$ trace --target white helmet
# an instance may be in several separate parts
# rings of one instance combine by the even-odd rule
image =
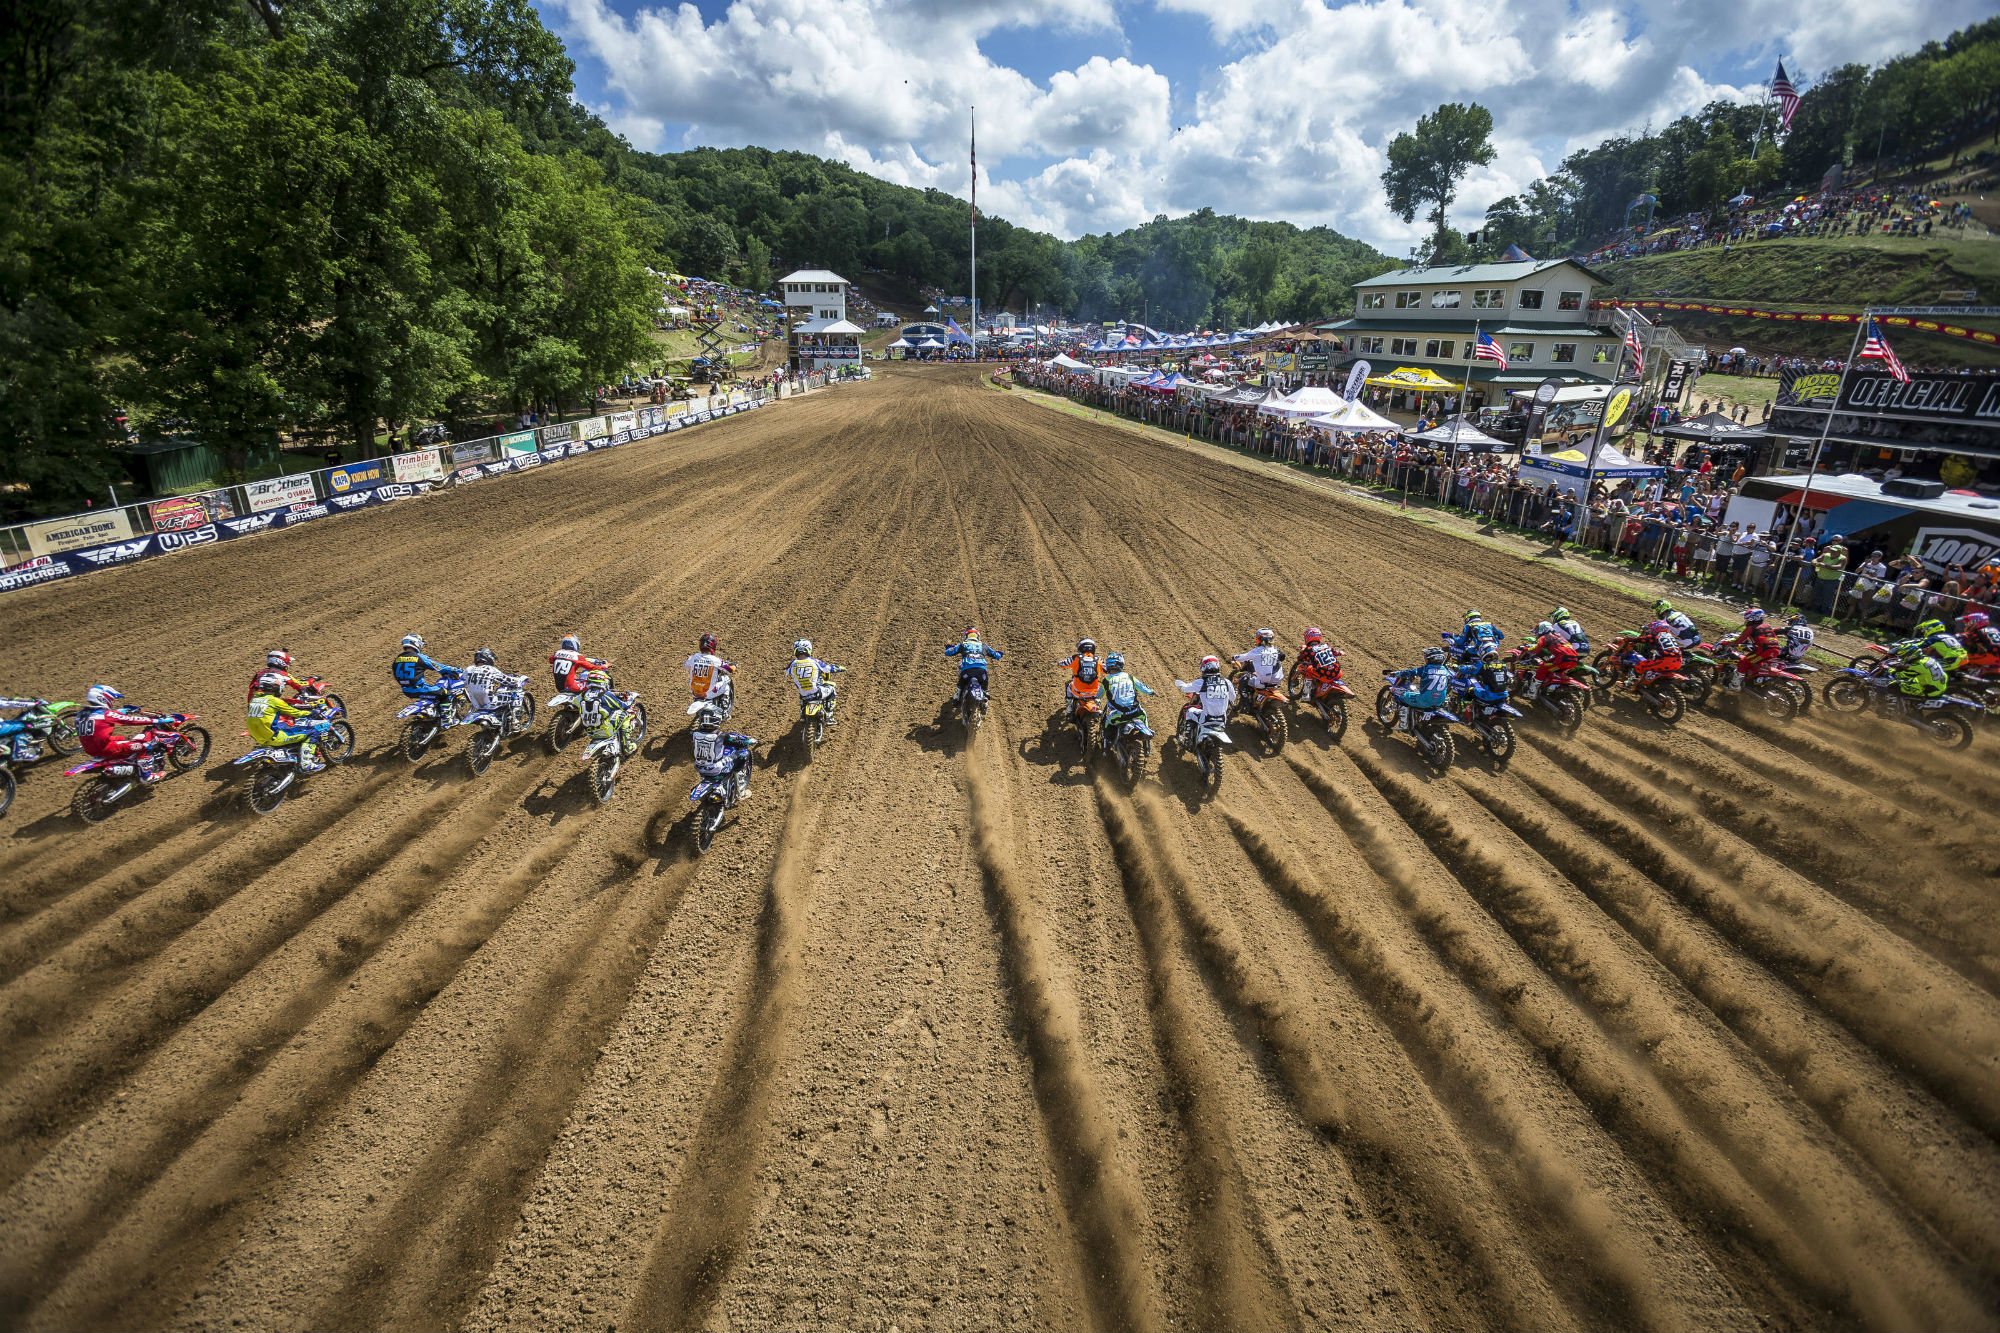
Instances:
[[[267,654],[267,666],[280,669],[288,669],[292,664],[291,654],[282,650],[273,650]]]
[[[793,648],[795,656],[801,658],[810,656],[813,651],[813,646],[810,640],[806,638],[800,638],[794,641]]]
[[[401,641],[401,648],[421,651],[424,646],[424,639],[419,635],[411,634],[405,636]]]
[[[693,730],[705,732],[717,730],[723,721],[721,710],[713,705],[702,707],[696,716]]]
[[[85,695],[87,705],[94,709],[108,709],[124,697],[121,692],[108,685],[97,685],[90,688]]]

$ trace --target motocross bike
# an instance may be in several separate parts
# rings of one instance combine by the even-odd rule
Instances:
[[[1434,709],[1413,709],[1410,730],[1426,763],[1439,774],[1449,770],[1456,748],[1448,725],[1462,721],[1444,707]],[[1389,669],[1383,672],[1385,683],[1377,694],[1376,719],[1386,731],[1396,732],[1403,705],[1395,697],[1398,680],[1408,673]]]
[[[960,719],[968,737],[982,726],[987,712],[989,698],[986,678],[982,673],[961,671],[959,678],[956,701]]]
[[[417,762],[441,736],[443,731],[460,724],[466,707],[465,686],[459,678],[451,677],[440,680],[443,691],[441,695],[421,698],[401,709],[397,715],[398,720],[410,719],[404,726],[400,746],[406,757],[413,763]]]
[[[78,706],[72,702],[56,702],[36,700],[32,706],[18,716],[16,720],[28,724],[24,739],[32,745],[65,756],[77,753],[81,748],[81,741],[77,733],[74,713]],[[44,755],[16,756],[11,762],[21,764],[31,763]],[[0,755],[0,760],[6,760],[9,756]]]
[[[1346,699],[1354,694],[1341,678],[1342,669],[1337,661],[1330,674],[1323,675],[1308,668],[1295,667],[1287,679],[1287,696],[1295,707],[1310,707],[1319,717],[1333,739],[1338,740],[1343,736],[1347,725]],[[1333,649],[1336,659],[1342,655],[1339,649]]]
[[[582,693],[559,688],[545,706],[549,716],[548,743],[552,753],[560,753],[573,739],[582,734],[581,713]],[[607,660],[601,668],[608,673],[613,663]]]
[[[1122,777],[1128,786],[1136,786],[1143,776],[1147,760],[1150,756],[1154,734],[1144,709],[1135,709],[1117,726],[1100,730],[1100,748],[1117,763]]]
[[[1233,743],[1227,731],[1227,717],[1209,717],[1197,700],[1183,709],[1176,735],[1176,742],[1180,749],[1194,758],[1205,786],[1212,792],[1219,789],[1223,771],[1223,747]]]
[[[1760,701],[1767,715],[1779,722],[1790,722],[1799,712],[1799,695],[1803,692],[1804,682],[1796,673],[1773,664],[1739,661],[1727,664],[1714,679],[1715,688]]]
[[[1626,666],[1624,656],[1640,636],[1634,634],[1619,637],[1612,646],[1600,652],[1594,664],[1597,670],[1597,689],[1607,695],[1621,685],[1629,685],[1653,716],[1669,726],[1679,721],[1686,707],[1683,689],[1694,684],[1677,670],[1669,671],[1657,662],[1642,662],[1636,671]]]
[[[145,762],[146,754],[125,758],[92,759],[64,771],[66,776],[91,775],[72,796],[72,812],[87,823],[98,823],[109,817],[115,804],[141,785],[139,765]],[[198,715],[164,715],[134,740],[151,752],[163,752],[166,765],[177,772],[191,772],[205,762],[211,742],[208,731],[192,724]]]
[[[1835,671],[1821,692],[1827,709],[1839,714],[1855,714],[1871,708],[1881,717],[1915,726],[1940,747],[1955,750],[1968,748],[1973,738],[1972,721],[1985,713],[1983,707],[1976,699],[1949,693],[1934,698],[1918,699],[1904,694],[1882,660],[1877,660],[1874,666],[1851,666]]]
[[[727,811],[736,804],[747,781],[746,775],[740,770],[717,778],[702,778],[690,794],[690,801],[696,808],[694,827],[697,854],[705,853],[710,847]]]
[[[1455,682],[1452,692],[1460,719],[1478,738],[1489,756],[1498,763],[1504,763],[1514,751],[1515,738],[1510,718],[1523,717],[1522,713],[1503,698],[1489,701],[1475,695],[1469,683]],[[1480,673],[1490,678],[1485,682],[1490,690],[1504,695],[1511,692],[1512,674],[1501,670]]]
[[[1081,753],[1087,758],[1097,749],[1097,741],[1102,719],[1103,703],[1096,695],[1073,699],[1064,724],[1075,729]]]
[[[599,804],[610,801],[623,762],[639,752],[646,738],[647,722],[645,710],[636,691],[617,691],[614,696],[625,704],[614,722],[608,719],[589,732],[590,741],[583,758],[592,769],[592,791]],[[706,706],[706,701],[696,701],[689,708],[690,715]]]
[[[1586,700],[1591,692],[1589,681],[1583,674],[1582,664],[1577,663],[1561,674],[1552,674],[1546,682],[1532,669],[1517,672],[1513,678],[1512,690],[1514,697],[1547,710],[1560,730],[1567,735],[1573,735],[1582,723]],[[1518,651],[1505,658],[1511,663],[1519,663],[1520,657]]]
[[[837,695],[833,700],[816,697],[800,697],[800,735],[805,748],[806,763],[810,764],[827,738],[828,729],[833,723],[837,707]]]
[[[511,677],[512,683],[495,690],[489,707],[472,713],[464,722],[473,729],[467,741],[465,751],[468,768],[474,777],[482,776],[504,743],[527,732],[535,721],[536,707],[525,676]]]
[[[1288,731],[1284,708],[1286,693],[1278,686],[1260,686],[1246,673],[1238,672],[1233,682],[1237,688],[1236,709],[1250,718],[1262,732],[1269,752],[1274,754],[1281,750],[1287,739]]]
[[[1682,690],[1685,702],[1692,706],[1701,707],[1707,703],[1720,678],[1730,668],[1726,652],[1712,643],[1698,642],[1690,644],[1684,642],[1682,649],[1682,674],[1687,678],[1688,686]],[[1625,647],[1635,636],[1620,636],[1613,646],[1620,654],[1630,650]]]
[[[311,741],[285,746],[259,746],[232,762],[234,766],[251,765],[251,779],[246,794],[247,803],[259,816],[275,811],[292,791],[297,781],[305,775],[303,760],[303,744],[312,744],[317,756],[329,764],[342,764],[352,753],[355,742],[353,729],[344,719],[330,713],[308,721]]]

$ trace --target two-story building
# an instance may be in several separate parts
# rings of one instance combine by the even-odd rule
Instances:
[[[1488,403],[1499,403],[1506,392],[1555,377],[1578,383],[1608,383],[1616,374],[1621,342],[1606,312],[1591,310],[1594,295],[1608,280],[1571,260],[1552,260],[1401,269],[1356,283],[1354,316],[1318,326],[1342,338],[1348,361],[1365,357],[1379,372],[1405,366],[1426,367],[1445,379],[1460,383],[1469,372],[1476,392],[1483,385]],[[1473,357],[1475,326],[1505,348],[1508,365]]]
[[[841,321],[846,319],[846,297],[848,282],[841,276],[828,270],[798,270],[782,278],[779,283],[789,323],[798,323],[815,320]]]
[[[842,276],[827,270],[798,270],[779,280],[788,319],[788,348],[790,368],[801,373],[857,366],[861,363],[860,341],[865,331],[846,319],[848,283]]]

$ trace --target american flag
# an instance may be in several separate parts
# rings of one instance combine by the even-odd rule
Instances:
[[[1505,371],[1508,366],[1508,360],[1501,345],[1482,331],[1477,337],[1474,355],[1475,359],[1485,359],[1497,362],[1499,370]]]
[[[1882,361],[1888,371],[1898,383],[1908,384],[1911,377],[1889,345],[1876,322],[1870,319],[1867,329],[1866,337],[1859,355],[1859,359],[1876,359]]]
[[[1644,363],[1644,356],[1637,330],[1638,319],[1633,318],[1628,321],[1628,329],[1624,344],[1631,354],[1633,375],[1643,375]]]
[[[1780,106],[1781,116],[1780,132],[1787,132],[1801,101],[1800,96],[1789,79],[1780,60],[1770,89],[1771,95],[1776,98]]]

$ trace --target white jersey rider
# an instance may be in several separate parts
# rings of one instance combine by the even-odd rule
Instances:
[[[473,664],[465,669],[461,676],[466,688],[468,701],[472,711],[477,712],[501,707],[500,695],[502,691],[518,691],[525,688],[528,677],[511,675],[497,668],[493,651],[488,648],[480,648],[474,655]]]
[[[1805,664],[1809,652],[1815,642],[1815,631],[1807,624],[1804,615],[1794,615],[1787,623],[1785,631],[1785,642],[1781,657],[1790,668]]]
[[[691,695],[694,700],[706,700],[718,706],[725,721],[733,711],[733,665],[718,656],[715,636],[706,633],[701,636],[698,652],[686,660]]]
[[[1281,669],[1285,656],[1284,652],[1275,646],[1275,632],[1265,627],[1256,631],[1256,647],[1231,659],[1235,664],[1249,673],[1252,683],[1259,688],[1276,688],[1284,685],[1284,677]]]
[[[1181,727],[1186,730],[1198,713],[1206,723],[1223,724],[1237,698],[1236,688],[1223,674],[1220,659],[1212,654],[1201,659],[1199,679],[1192,681],[1175,680],[1176,688],[1191,698],[1181,712]]]

